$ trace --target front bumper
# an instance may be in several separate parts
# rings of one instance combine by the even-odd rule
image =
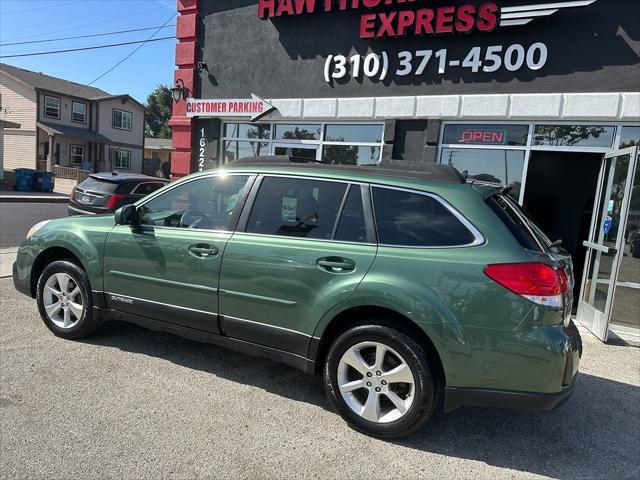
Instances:
[[[30,282],[30,277],[24,278],[20,278],[18,271],[18,267],[16,262],[14,262],[12,268],[12,274],[14,286],[16,290],[30,297],[32,297],[31,287]]]

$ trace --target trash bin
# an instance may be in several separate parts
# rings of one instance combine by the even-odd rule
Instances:
[[[55,184],[55,174],[51,172],[37,171],[34,175],[34,180],[33,189],[35,190],[52,192],[54,188]]]
[[[31,191],[33,186],[33,180],[35,171],[32,169],[20,168],[15,170],[15,190],[24,192]]]

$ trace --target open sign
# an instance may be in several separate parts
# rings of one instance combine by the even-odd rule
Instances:
[[[460,134],[459,143],[474,144],[499,145],[506,144],[506,130],[479,130],[475,129],[473,130],[462,130]]]

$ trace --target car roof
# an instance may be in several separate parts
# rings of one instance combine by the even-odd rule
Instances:
[[[467,182],[460,172],[451,166],[427,162],[413,162],[406,160],[384,160],[376,166],[372,165],[363,166],[336,164],[331,164],[288,156],[256,156],[239,159],[224,166],[225,170],[247,170],[272,173],[285,170],[289,174],[309,174],[315,176],[321,176],[329,174],[334,177],[357,181],[369,181],[372,176],[397,180],[417,180],[459,184]]]
[[[117,183],[131,182],[150,181],[168,183],[167,179],[135,173],[114,171],[112,172],[100,172],[89,175],[90,177],[99,180]]]

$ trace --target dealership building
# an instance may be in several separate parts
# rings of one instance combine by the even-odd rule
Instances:
[[[435,162],[454,166],[473,181],[512,185],[512,193],[553,240],[560,238],[573,257],[576,271],[576,319],[603,340],[618,337],[635,342],[640,339],[640,258],[633,257],[633,240],[640,237],[640,171],[636,170],[640,132],[640,8],[638,0],[594,0],[553,2],[549,0],[476,0],[178,0],[176,63],[174,96],[172,176],[176,178],[195,171],[214,168],[248,155],[283,154],[331,163],[374,165],[391,158],[411,170],[421,163]],[[640,239],[635,254],[640,257]]]

